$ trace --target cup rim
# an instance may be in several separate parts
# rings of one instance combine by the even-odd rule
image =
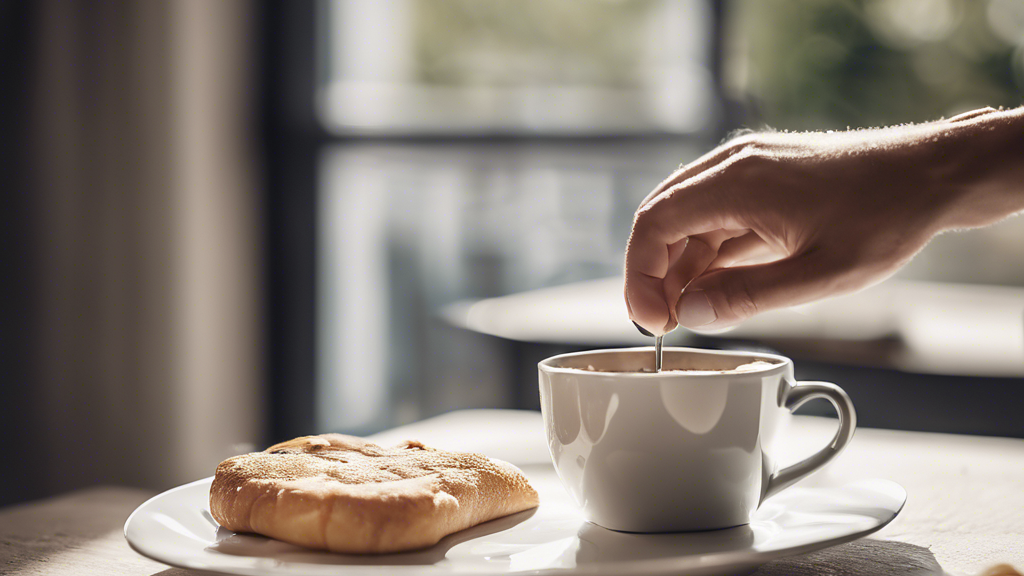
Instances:
[[[706,349],[689,347],[664,347],[664,352],[691,352],[710,355],[729,356],[737,356],[770,359],[777,362],[771,367],[744,372],[702,373],[670,372],[605,372],[555,366],[550,364],[554,361],[578,356],[598,354],[618,353],[643,350],[653,354],[653,346],[644,346],[588,350],[560,354],[546,358],[538,363],[538,369],[547,373],[577,374],[603,378],[628,379],[677,378],[732,378],[750,376],[762,376],[785,370],[788,365],[792,365],[792,359],[781,355],[762,352]]]

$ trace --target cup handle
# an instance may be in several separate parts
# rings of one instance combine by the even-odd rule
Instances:
[[[842,389],[834,384],[825,382],[797,382],[789,391],[785,399],[784,407],[792,412],[811,399],[823,398],[829,400],[835,407],[839,417],[839,428],[830,443],[821,450],[807,458],[775,473],[768,479],[767,486],[762,501],[784,489],[828,463],[842,451],[853,437],[856,426],[856,413],[849,397]]]

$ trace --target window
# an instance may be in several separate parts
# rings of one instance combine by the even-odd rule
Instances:
[[[317,191],[317,428],[362,431],[456,408],[517,406],[500,347],[480,336],[456,333],[440,316],[446,306],[467,298],[492,296],[618,274],[635,207],[666,172],[717,140],[718,104],[712,70],[713,13],[707,2],[670,0],[615,2],[569,1],[331,0],[320,5],[320,78],[316,102],[320,122],[333,139],[320,149]]]
[[[602,134],[692,133],[705,127],[715,106],[712,74],[709,69],[710,7],[698,0],[640,0],[609,2],[582,0],[495,0],[487,2],[468,0],[331,0],[322,4],[321,68],[324,72],[318,95],[318,110],[325,127],[333,133],[405,136],[413,134],[559,134],[572,136]]]

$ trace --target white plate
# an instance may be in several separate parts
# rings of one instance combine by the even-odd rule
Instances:
[[[906,499],[905,489],[891,481],[876,479],[834,487],[792,487],[763,503],[750,525],[711,532],[644,535],[610,531],[585,522],[549,466],[523,468],[542,498],[540,508],[497,520],[449,536],[432,548],[412,553],[376,556],[354,556],[312,551],[260,536],[237,534],[219,527],[208,510],[209,477],[165,492],[142,504],[128,519],[124,533],[131,547],[141,554],[173,566],[243,575],[380,575],[471,575],[528,573],[532,575],[709,574],[743,572],[779,557],[801,554],[857,539],[880,529],[898,515]]]
[[[141,555],[177,567],[247,575],[310,575],[429,574],[460,575],[504,574],[593,575],[717,574],[749,571],[766,562],[853,540],[882,528],[897,516],[907,494],[898,484],[884,480],[865,481],[838,487],[788,489],[763,503],[751,525],[710,532],[671,534],[630,534],[610,531],[584,522],[549,466],[525,466],[524,471],[541,496],[541,507],[453,534],[429,549],[372,558],[314,551],[260,536],[234,533],[219,527],[210,515],[208,502],[211,479],[200,480],[163,493],[138,506],[125,525],[125,539]]]

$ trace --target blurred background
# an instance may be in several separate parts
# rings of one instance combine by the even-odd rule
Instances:
[[[1024,3],[1019,0],[730,0],[405,0],[69,2],[0,2],[0,166],[3,176],[0,345],[0,425],[9,464],[0,475],[0,505],[102,482],[163,488],[211,474],[220,459],[296,435],[328,431],[365,434],[459,408],[537,408],[535,363],[550,354],[599,346],[647,345],[628,321],[620,298],[622,256],[634,209],[669,172],[712,148],[738,129],[838,130],[930,120],[985,106],[1020,106],[1024,92]],[[1013,218],[987,229],[940,236],[894,279],[859,294],[761,318],[715,338],[674,331],[671,344],[781,352],[796,359],[798,378],[834,380],[851,393],[864,426],[1024,437],[1024,220]]]

